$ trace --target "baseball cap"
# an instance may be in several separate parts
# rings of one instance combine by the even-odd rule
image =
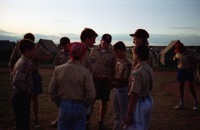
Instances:
[[[141,37],[144,38],[149,38],[149,34],[146,30],[142,29],[137,29],[134,34],[131,34],[129,35],[133,37],[134,36],[141,38]]]
[[[102,40],[108,43],[111,43],[112,39],[112,36],[109,34],[105,34],[102,36]]]
[[[82,56],[85,55],[85,54],[87,50],[86,45],[82,43],[78,42],[75,42],[71,43],[72,45],[70,48],[70,52],[69,53],[72,59],[73,60],[78,59]]]
[[[179,42],[175,44],[175,53],[177,53],[183,50],[184,48],[184,47],[183,43]]]

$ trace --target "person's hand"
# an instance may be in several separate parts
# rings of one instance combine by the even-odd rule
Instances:
[[[133,121],[133,116],[127,114],[124,118],[124,123],[128,125],[132,125]]]
[[[112,90],[114,88],[115,84],[111,84],[107,86],[106,89],[108,90]]]

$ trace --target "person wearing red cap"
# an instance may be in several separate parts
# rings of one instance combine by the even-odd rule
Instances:
[[[93,78],[89,70],[84,67],[82,63],[84,62],[85,55],[87,50],[86,46],[83,43],[75,42],[70,49],[70,60],[66,63],[55,68],[55,70],[50,83],[49,90],[49,94],[51,99],[59,108],[58,130],[85,130],[86,128],[86,110],[89,105],[94,102],[96,94],[96,92],[93,81]]]
[[[59,45],[62,49],[57,52],[59,53],[57,53],[53,62],[53,66],[54,64],[55,66],[56,67],[65,63],[70,59],[69,50],[72,44],[71,42],[70,44],[70,39],[67,37],[63,37],[60,39],[60,43]],[[50,126],[56,128],[58,123],[58,119],[55,119],[55,120],[51,122]]]
[[[194,67],[196,60],[195,62],[195,57],[191,52],[187,51],[187,50],[183,43],[177,43],[175,46],[175,51],[176,55],[172,59],[178,62],[178,70],[177,77],[179,88],[180,103],[176,106],[174,108],[178,110],[183,109],[184,109],[185,106],[184,101],[184,88],[185,82],[188,82],[189,88],[190,86],[190,91],[193,97],[194,101],[193,111],[194,110],[198,110],[198,104],[196,92],[194,85],[194,70],[193,72]]]

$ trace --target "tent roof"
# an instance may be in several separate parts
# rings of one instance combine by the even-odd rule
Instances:
[[[9,40],[0,40],[0,51],[10,51],[12,48],[13,47],[15,46],[15,42],[9,42]]]
[[[176,43],[181,42],[178,40],[173,40],[175,41],[171,41],[168,45],[168,46],[163,49],[160,53],[160,54],[164,54],[170,50]]]
[[[57,46],[56,46],[52,40],[42,39],[41,38],[38,42],[38,44],[40,44],[42,46],[47,50],[52,53],[54,52],[58,52],[59,50]]]

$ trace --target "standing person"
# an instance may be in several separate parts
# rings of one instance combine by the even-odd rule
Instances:
[[[55,65],[55,67],[59,65],[61,65],[67,62],[70,58],[69,53],[70,43],[70,39],[67,37],[62,37],[60,40],[60,44],[59,45],[63,48],[59,51],[58,52],[54,60],[53,65]]]
[[[92,63],[90,55],[90,51],[92,47],[93,48],[95,41],[98,36],[98,35],[94,30],[89,28],[85,28],[81,33],[80,38],[82,43],[86,45],[87,50],[86,55],[84,60],[83,65],[85,68],[89,69],[89,70],[91,73],[92,75]],[[87,118],[86,129],[88,130],[89,128],[89,121],[93,111],[93,104],[95,103],[92,103],[89,107],[88,105],[87,112]]]
[[[30,40],[25,39],[20,41],[18,47],[19,45],[19,49],[22,55],[21,57],[16,63],[13,68],[13,80],[12,78],[13,90],[14,90],[12,100],[13,107],[16,121],[16,130],[30,130],[30,107],[31,95],[31,91],[33,86],[32,79],[32,65],[31,60],[34,58],[35,54],[35,43]]]
[[[98,48],[93,48],[91,51],[91,56],[93,64],[92,63],[93,75],[97,92],[99,96],[101,101],[100,108],[100,117],[98,125],[98,129],[100,130],[105,129],[104,126],[104,120],[107,110],[107,102],[109,101],[110,91],[108,88],[108,86],[113,82],[109,80],[105,77],[114,77],[116,59],[114,54],[110,48],[109,47],[111,43],[112,38],[110,34],[104,34],[101,39],[100,44]]]
[[[60,43],[59,45],[62,49],[57,53],[53,63],[54,66],[55,64],[55,68],[56,67],[65,63],[70,59],[69,53],[70,43],[71,45],[70,40],[68,37],[63,37],[60,39]],[[56,119],[52,122],[51,122],[50,126],[54,127],[56,128],[58,123],[58,119]]]
[[[42,92],[42,81],[40,73],[38,71],[39,62],[42,60],[50,60],[52,57],[50,53],[44,49],[38,44],[37,43],[35,47],[36,49],[36,58],[35,56],[33,60],[32,58],[33,67],[32,68],[32,74],[33,82],[32,95],[31,97],[32,101],[33,119],[34,126],[37,128],[41,127],[41,125],[39,121],[38,120],[38,111],[39,107],[38,100],[38,94],[39,96]],[[14,65],[19,58],[21,57],[21,53],[17,44],[14,49],[10,58],[9,64],[11,76],[12,78],[13,73],[13,69]],[[35,38],[33,34],[31,33],[27,33],[24,35],[24,39],[28,39],[33,41],[34,43],[35,39]]]
[[[194,73],[195,59],[193,54],[188,51],[182,43],[177,43],[175,46],[175,51],[176,55],[174,56],[173,60],[177,60],[178,62],[178,71],[177,78],[179,87],[180,101],[179,105],[175,106],[174,108],[179,110],[180,109],[184,109],[184,87],[186,80],[190,88],[190,91],[193,97],[194,101],[193,111],[194,110],[198,110],[198,104],[196,92],[194,85]]]
[[[142,44],[137,46],[134,49],[134,55],[135,55],[134,59],[137,63],[137,68],[132,72],[130,77],[131,83],[131,85],[129,89],[129,100],[128,111],[126,117],[124,118],[124,122],[128,125],[126,130],[148,130],[149,128],[150,120],[153,107],[153,100],[151,96],[150,95],[153,85],[153,71],[152,69],[147,63],[149,56],[149,49],[146,45]]]
[[[75,42],[72,46],[70,50],[70,54],[71,58],[68,62],[55,68],[55,71],[51,80],[50,86],[49,88],[49,92],[51,100],[59,107],[59,113],[58,130],[85,130],[86,128],[86,106],[90,105],[94,100],[95,98],[95,90],[93,81],[92,76],[88,69],[85,68],[82,64],[83,61],[87,50],[85,45],[81,43]]]
[[[115,68],[115,74],[114,78],[111,78],[113,82],[112,82],[111,86],[114,87],[114,91],[113,104],[115,118],[114,120],[115,122],[113,130],[121,130],[123,121],[124,118],[127,113],[128,101],[128,86],[129,78],[131,70],[131,62],[127,59],[126,54],[126,48],[125,44],[121,41],[120,41],[115,44],[114,44],[113,48],[115,55],[117,58],[117,60]],[[122,126],[125,127],[127,126]]]
[[[134,34],[130,34],[131,37],[133,37],[133,42],[135,45],[136,46],[143,44],[147,46],[149,46],[148,37],[149,39],[149,34],[146,30],[142,29],[137,29]],[[153,69],[153,55],[150,50],[150,56],[148,62],[148,63]],[[133,70],[134,68],[137,64],[136,61],[133,60],[132,67]],[[133,52],[133,57],[135,56]],[[134,51],[134,48],[133,49]]]

